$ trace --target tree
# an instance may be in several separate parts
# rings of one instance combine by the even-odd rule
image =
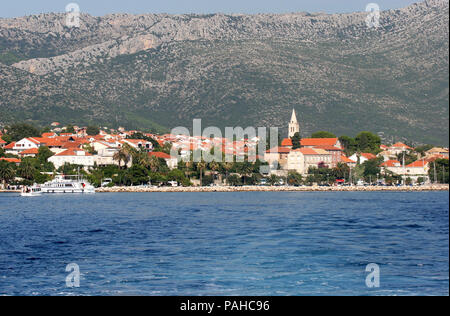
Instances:
[[[433,148],[435,146],[431,145],[422,145],[417,147],[413,150],[421,156],[424,156],[426,151],[427,151]]]
[[[98,153],[91,144],[84,144],[83,147],[84,150],[93,155],[99,154]]]
[[[176,181],[183,186],[188,186],[190,185],[190,181],[189,180],[181,170],[174,169],[169,172],[167,177],[169,181]]]
[[[91,136],[95,136],[99,134],[100,130],[98,127],[94,126],[88,126],[86,130],[87,135]]]
[[[292,141],[293,146],[292,149],[296,149],[301,148],[301,138],[300,133],[296,132],[291,139]]]
[[[41,164],[43,164],[47,162],[48,160],[48,158],[52,157],[54,154],[49,148],[45,146],[40,146],[42,147],[39,147],[37,156],[36,157]]]
[[[377,175],[381,172],[381,170],[379,166],[380,165],[380,161],[377,159],[372,159],[364,162],[362,165],[364,168],[363,175],[365,179],[367,179],[371,178],[372,180],[376,179]]]
[[[223,165],[223,169],[224,167],[226,174],[227,179],[228,177],[228,175],[231,170],[233,167],[233,163],[229,162],[225,162]]]
[[[334,178],[339,179],[343,179],[347,180],[349,177],[350,173],[350,169],[348,165],[344,163],[338,163],[336,167],[331,170],[331,173]]]
[[[0,161],[0,180],[2,181],[2,185],[4,189],[5,188],[7,183],[11,180],[15,178],[15,171],[11,163],[9,163],[5,161]]]
[[[370,132],[365,131],[360,133],[356,136],[355,141],[356,149],[360,152],[367,152],[371,153],[376,154],[380,152],[381,138],[378,136]]]
[[[67,125],[66,128],[65,132],[67,133],[71,133],[74,134],[75,132],[73,125]]]
[[[128,144],[124,144],[120,150],[116,152],[113,156],[113,160],[118,161],[119,167],[120,169],[121,167],[121,162],[124,162],[125,170],[129,162],[131,157],[131,148]]]
[[[200,174],[200,186],[203,186],[202,180],[203,176],[203,171],[206,167],[206,164],[203,160],[197,164],[197,169],[199,170]]]
[[[272,174],[268,179],[268,184],[272,186],[279,185],[280,183],[280,177],[274,174]]]
[[[148,165],[151,171],[153,172],[157,172],[161,166],[160,161],[157,156],[151,156],[148,162]]]
[[[234,175],[231,175],[227,177],[227,181],[228,185],[233,186],[237,186],[241,185],[241,180],[239,176],[232,174]]]
[[[0,148],[0,158],[5,157],[5,152],[3,148]]]
[[[4,142],[5,141],[8,145],[9,144],[13,141],[11,136],[6,134],[2,136],[1,135],[1,140],[2,138]]]
[[[30,160],[24,160],[20,165],[18,171],[19,176],[23,178],[28,180],[32,180],[34,176],[36,170],[32,163],[31,164]]]
[[[302,184],[302,175],[296,172],[292,171],[291,170],[288,174],[287,181],[289,185],[294,186],[298,186]]]
[[[344,148],[344,152],[349,156],[356,152],[356,146],[355,139],[351,137],[343,135],[339,137],[339,140],[341,144]]]
[[[429,174],[429,178],[433,181],[435,180],[435,171],[433,170],[436,170],[436,179],[438,183],[449,183],[449,160],[447,159],[437,159],[433,162],[430,162]]]
[[[40,136],[40,130],[33,126],[29,124],[23,123],[19,123],[12,125],[8,128],[7,127],[8,133],[8,135],[12,141],[16,142],[24,138],[32,137],[36,137]]]
[[[246,184],[246,180],[247,176],[251,174],[253,170],[252,165],[247,161],[243,161],[245,162],[239,163],[237,172],[238,171],[243,177],[244,183],[245,186]]]
[[[336,134],[335,136],[333,133],[325,131],[320,131],[313,133],[311,136],[311,138],[336,138]]]

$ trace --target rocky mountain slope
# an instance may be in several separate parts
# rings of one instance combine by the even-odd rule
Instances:
[[[99,17],[82,14],[80,28],[65,27],[65,14],[47,14],[11,19],[0,19],[0,124],[18,120],[28,120],[43,124],[56,120],[66,123],[99,123],[110,126],[124,125],[130,128],[168,129],[180,125],[190,127],[193,118],[202,118],[204,125],[229,126],[286,126],[292,107],[297,109],[305,136],[318,129],[351,135],[360,130],[369,130],[389,136],[402,136],[412,141],[448,144],[449,103],[448,60],[448,1],[430,0],[399,9],[381,12],[380,29],[370,29],[365,25],[366,13],[340,14],[335,15],[302,13],[274,15],[174,15],[156,14],[138,15],[118,14]]]

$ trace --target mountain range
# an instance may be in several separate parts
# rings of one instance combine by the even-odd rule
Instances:
[[[113,14],[100,17],[82,14],[79,27],[66,27],[66,14],[52,13],[0,20],[0,126],[23,120],[45,126],[54,121],[76,124],[91,124],[163,132],[177,126],[191,127],[193,118],[201,118],[204,126],[277,126],[286,130],[292,109],[296,109],[304,137],[319,129],[351,136],[366,130],[378,133],[387,141],[403,141],[449,145],[449,3],[444,0],[428,0],[401,9],[381,11],[379,28],[369,28],[366,24],[367,12],[341,14],[305,13],[245,15],[241,14],[179,15],[157,14]]]

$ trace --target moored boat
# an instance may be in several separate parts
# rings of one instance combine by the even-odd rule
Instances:
[[[43,194],[52,193],[95,193],[95,189],[89,182],[84,180],[79,176],[68,176],[58,175],[51,181],[45,183],[40,187]]]
[[[29,197],[40,196],[42,193],[42,191],[40,187],[38,186],[34,186],[32,187],[23,187],[21,191],[21,196],[24,197]]]

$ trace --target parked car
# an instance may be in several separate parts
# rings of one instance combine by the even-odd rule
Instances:
[[[101,183],[101,187],[105,187],[109,186],[112,182],[112,179],[111,178],[107,178],[102,180],[104,181]]]

